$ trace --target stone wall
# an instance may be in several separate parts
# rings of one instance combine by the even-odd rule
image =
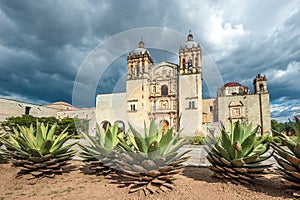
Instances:
[[[48,106],[37,105],[29,103],[13,100],[2,98],[0,98],[0,121],[4,121],[9,117],[21,116],[25,114],[29,114],[38,117],[52,117],[52,116],[56,117],[57,109],[46,107]]]
[[[248,95],[226,96],[217,98],[218,108],[218,120],[224,124],[226,129],[229,130],[230,124],[230,117],[233,122],[242,119],[242,120],[253,124],[253,126],[259,125],[263,127],[263,133],[269,132],[271,127],[270,122],[270,111],[269,94],[267,93],[265,94],[254,94]],[[237,109],[240,108],[240,115],[237,113],[233,113],[234,109]]]
[[[97,95],[96,102],[96,115],[95,113],[96,122],[101,125],[102,123],[106,121],[110,122],[111,126],[115,122],[119,120],[124,122],[126,130],[128,129],[127,124],[128,120],[127,119],[127,110],[126,97],[126,93],[114,93],[112,94],[105,94]]]

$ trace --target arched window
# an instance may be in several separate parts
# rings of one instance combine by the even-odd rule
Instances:
[[[167,96],[168,94],[168,86],[167,85],[163,85],[161,88],[161,95],[163,96]]]
[[[156,86],[153,86],[153,93],[156,93]]]
[[[119,120],[118,120],[113,124],[118,124],[118,133],[125,132],[125,123],[123,121]]]
[[[186,68],[186,62],[185,58],[183,58],[182,62],[183,66],[182,64],[183,68],[184,71]]]
[[[136,68],[137,72],[136,70],[137,73],[136,76],[139,77],[140,71],[140,67],[138,65]]]
[[[192,72],[193,67],[192,64],[192,60],[190,58],[188,61],[188,71],[191,72]]]
[[[264,91],[264,85],[262,84],[259,85],[260,91]]]
[[[109,121],[105,120],[106,121],[102,121],[100,125],[104,130],[105,130],[112,125],[111,124]]]

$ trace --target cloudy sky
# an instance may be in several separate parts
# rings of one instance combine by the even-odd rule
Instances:
[[[13,99],[40,104],[44,104],[56,101],[64,101],[72,103],[72,92],[77,73],[83,61],[98,44],[119,33],[136,28],[151,27],[158,27],[170,29],[186,34],[191,30],[196,40],[204,47],[216,64],[224,82],[237,81],[252,88],[252,80],[258,73],[267,75],[268,81],[268,88],[270,93],[272,117],[282,121],[300,113],[300,89],[299,85],[300,69],[300,1],[273,0],[267,1],[255,0],[247,1],[233,0],[229,1],[211,0],[162,1],[156,0],[146,1],[98,0],[56,0],[34,1],[0,0],[0,96]],[[126,51],[123,56],[115,61],[118,70],[106,70],[105,77],[100,80],[97,92],[111,92],[117,82],[121,80],[126,70]],[[172,56],[163,56],[153,50],[152,55],[156,61]],[[141,39],[137,37],[136,44]],[[93,105],[81,105],[87,107]]]

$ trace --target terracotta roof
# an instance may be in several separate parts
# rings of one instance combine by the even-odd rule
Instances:
[[[226,83],[223,87],[233,87],[242,86],[240,83],[234,82],[230,82]]]
[[[55,102],[49,105],[63,105],[73,107],[72,105],[66,102]]]

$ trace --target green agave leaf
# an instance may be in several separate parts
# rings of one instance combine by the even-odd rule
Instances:
[[[230,157],[230,159],[236,159],[237,157],[237,151],[235,147],[236,147],[236,145],[237,141],[235,142],[234,142],[228,150],[229,151],[227,151]]]
[[[242,140],[242,130],[243,132],[242,127],[240,122],[239,119],[234,127],[232,141],[233,144],[236,140],[237,141],[241,142]]]
[[[35,143],[36,140],[35,139],[34,133],[29,130],[31,129],[27,129],[29,128],[19,126],[19,128],[21,132],[20,131],[20,136],[18,137],[20,137],[27,143],[28,147],[35,149],[37,149],[37,147]]]
[[[247,164],[249,164],[255,162],[259,157],[259,155],[251,155],[253,156],[249,156],[245,158],[243,158],[243,161]]]
[[[63,140],[68,137],[68,133],[66,133],[62,132],[57,138],[56,137],[53,143],[52,148],[53,148],[58,145],[59,146],[58,144],[61,144],[61,141],[65,141]],[[57,149],[53,150],[54,151]]]
[[[97,144],[96,143],[95,138],[94,138],[88,134],[83,132],[80,133],[81,135],[88,143],[89,144],[94,147],[96,147]]]
[[[149,136],[151,137],[146,138],[147,142],[148,147],[149,146],[155,141],[158,141],[156,140],[157,136],[156,134],[153,135]]]
[[[157,128],[154,120],[151,120],[150,125],[148,137],[150,137],[154,135],[157,135],[155,134],[159,131],[158,130]]]
[[[149,145],[148,152],[152,152],[160,150],[159,149],[159,143],[156,141],[154,141]]]
[[[221,146],[219,145],[221,144],[217,143],[214,145],[216,149],[219,153],[219,154],[223,155],[221,156],[223,157],[227,160],[230,161],[230,159],[231,161],[230,156],[226,150]]]
[[[231,160],[230,163],[235,166],[240,167],[245,165],[245,163],[240,157],[239,159]]]
[[[169,144],[166,149],[164,153],[162,154],[165,155],[166,155],[172,152],[176,152],[177,151],[182,147],[187,144],[187,142],[186,138],[182,138],[177,141],[176,140],[176,137],[175,140],[177,142],[173,143],[173,146],[172,143],[169,143]]]
[[[136,150],[139,150],[139,148],[135,140],[134,136],[129,133],[128,136],[130,142],[134,147]]]
[[[44,124],[44,128],[42,130],[42,134],[44,141],[46,139],[49,127],[49,126],[47,123],[46,126]]]
[[[13,127],[13,133],[17,136],[21,135],[20,134],[17,128]]]
[[[18,141],[15,139],[14,135],[10,134],[9,137],[9,138],[12,142],[12,145],[18,148],[22,148],[21,147]],[[1,138],[5,141],[6,141],[7,144],[8,142],[5,138]]]
[[[267,160],[272,157],[274,152],[273,151],[270,155],[266,156],[261,156],[255,161],[252,163],[260,163],[266,160]]]
[[[105,142],[105,137],[106,137],[102,130],[102,129],[98,123],[96,125],[96,135],[98,136],[99,140],[100,146],[104,146]]]
[[[133,152],[132,148],[125,142],[121,142],[121,141],[118,143],[119,147],[120,145],[122,149],[128,152]]]
[[[300,143],[298,142],[295,146],[295,148],[293,150],[294,153],[297,158],[300,158]]]
[[[39,150],[41,146],[44,141],[43,132],[42,134],[43,130],[42,130],[44,125],[43,124],[41,125],[38,124],[38,120],[37,122],[36,133],[36,145],[38,148]]]
[[[83,149],[86,153],[90,153],[89,154],[94,156],[97,155],[101,154],[101,153],[105,154],[107,152],[105,151],[101,151],[104,149],[96,149],[95,147],[82,145],[83,144],[78,143],[78,144],[82,150]]]
[[[261,137],[260,138],[258,141],[257,140],[254,146],[255,147],[261,144],[266,141],[269,136],[269,134],[267,134]]]
[[[285,146],[286,146],[293,152],[296,145],[296,143],[291,140],[290,139],[289,137],[284,134],[277,132],[279,133],[277,133],[279,137]]]
[[[253,148],[255,144],[256,138],[256,133],[251,133],[244,141],[241,145],[243,150],[242,156],[246,157],[251,151]]]
[[[52,125],[48,133],[47,134],[46,139],[49,140],[53,140],[53,137],[55,133],[56,127],[56,125]]]
[[[74,155],[77,151],[78,150],[70,150],[72,151],[68,151],[67,153],[55,155],[54,157],[57,158],[61,158],[62,157]]]
[[[65,153],[71,149],[69,148],[71,148],[78,143],[75,142],[73,143],[72,143],[61,148],[51,153],[54,155],[64,154]]]
[[[148,151],[148,147],[145,140],[137,130],[133,128],[133,127],[129,122],[130,129],[134,136],[134,140],[138,148],[136,148],[140,151],[144,152],[144,153]]]
[[[138,147],[138,150],[144,153],[147,153],[148,151],[148,147],[144,138],[134,137],[134,139]]]
[[[106,134],[104,148],[107,149],[111,150],[113,147],[113,136],[112,129],[110,128],[108,128],[106,132]]]
[[[243,143],[245,139],[249,137],[252,132],[252,123],[250,123],[248,127],[245,123],[244,125],[245,127],[244,128],[244,132],[243,139],[241,143]]]
[[[160,155],[159,147],[160,149],[159,144],[157,141],[153,141],[150,145],[148,150],[148,154],[151,159],[153,160],[159,157],[160,157],[161,153]]]
[[[268,151],[269,149],[269,145],[267,144],[261,144],[259,145],[253,149],[253,150],[249,155],[249,156],[256,155],[261,155]]]
[[[64,133],[66,134],[66,136],[61,138],[60,140],[56,142],[56,139],[54,142],[50,150],[50,153],[52,153],[56,151],[57,150],[62,147],[63,144],[71,138],[71,136],[68,136],[68,133]]]
[[[170,164],[171,163],[174,161],[178,160],[184,156],[188,153],[192,151],[191,149],[188,150],[182,153],[178,154],[174,157],[170,159],[166,160],[166,164]]]
[[[168,129],[165,134],[164,134],[159,142],[159,144],[161,148],[161,152],[164,152],[166,148],[171,141],[173,137],[173,133],[171,129]]]
[[[35,149],[29,148],[28,151],[29,154],[35,157],[41,157],[42,156],[39,151]]]
[[[15,139],[18,143],[21,149],[25,151],[29,150],[27,149],[30,148],[36,148],[33,146],[29,145],[29,144],[26,140],[25,141],[23,137],[15,137]]]
[[[43,155],[49,154],[51,148],[53,143],[51,140],[45,140],[41,145],[40,149],[40,153]]]
[[[88,160],[93,160],[94,158],[95,157],[85,152],[80,152],[79,155],[81,158]]]
[[[146,127],[146,122],[144,120],[144,134],[145,138],[149,137],[148,132],[147,125]]]
[[[229,136],[223,128],[221,131],[221,137],[222,145],[226,150],[230,150],[229,149],[231,146],[231,140]]]

